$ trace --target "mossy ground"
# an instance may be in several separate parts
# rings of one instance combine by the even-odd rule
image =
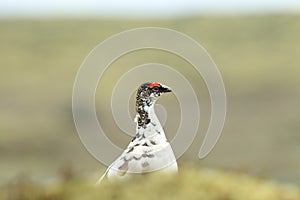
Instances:
[[[76,178],[58,183],[45,186],[35,184],[31,182],[22,179],[3,187],[0,191],[0,197],[4,200],[82,200],[92,200],[99,199],[114,200],[118,199],[127,200],[138,199],[143,200],[158,199],[162,200],[181,199],[187,199],[191,200],[195,199],[212,200],[300,200],[300,187],[289,185],[282,185],[272,181],[252,177],[245,174],[233,172],[219,171],[208,169],[197,169],[193,167],[185,167],[178,175],[173,176],[158,174],[152,174],[143,176],[139,176],[123,181],[110,182],[106,180],[96,187],[93,182],[87,179],[80,178]]]

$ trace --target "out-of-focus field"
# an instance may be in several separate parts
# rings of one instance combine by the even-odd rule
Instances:
[[[121,58],[113,64],[101,81],[106,82],[105,86],[97,94],[97,106],[98,116],[107,132],[112,133],[109,137],[121,147],[126,146],[130,138],[123,135],[114,123],[108,108],[111,91],[118,78],[129,68],[143,63],[154,62],[169,64],[183,73],[194,85],[203,106],[203,123],[195,142],[180,160],[181,163],[188,162],[207,167],[239,171],[261,177],[299,184],[300,176],[300,120],[300,69],[299,65],[300,53],[300,16],[269,16],[227,17],[197,17],[169,20],[8,20],[0,21],[0,140],[0,184],[5,183],[21,172],[29,175],[34,180],[48,182],[54,181],[58,169],[65,165],[72,165],[77,173],[89,176],[99,170],[99,174],[92,177],[95,181],[101,174],[101,165],[89,155],[80,142],[73,124],[71,109],[72,86],[78,69],[87,54],[100,42],[112,35],[131,28],[147,26],[157,26],[169,28],[182,32],[192,37],[205,47],[217,64],[224,79],[228,100],[228,108],[227,119],[222,136],[213,152],[205,160],[197,161],[197,155],[209,117],[209,99],[203,83],[197,86],[198,77],[189,69],[189,65],[177,57],[164,52],[149,50],[133,53]],[[166,185],[173,184],[169,192],[181,189],[178,184],[182,180],[186,191],[191,190],[191,200],[195,196],[215,195],[212,190],[220,191],[221,197],[213,196],[205,199],[255,199],[246,196],[258,186],[265,188],[266,196],[269,191],[278,189],[274,185],[234,175],[222,174],[215,175],[205,171],[194,170],[179,177],[177,182],[167,179],[160,182],[155,177],[145,184],[150,187],[151,182],[160,194]],[[58,192],[71,191],[78,195],[77,199],[82,199],[80,195],[88,195],[78,184],[83,184],[83,189],[89,187],[82,183],[73,182],[53,190]],[[172,119],[168,119],[165,127],[168,137],[172,139]],[[128,194],[120,185],[114,185],[115,190],[121,190],[114,195],[125,195],[128,199],[133,194]],[[164,97],[161,103],[175,109],[178,105]],[[234,197],[234,186],[240,186],[242,197]],[[140,186],[129,183],[133,190],[138,191]],[[110,198],[115,198],[103,188],[102,192]],[[157,194],[148,189],[151,198]],[[268,199],[290,199],[272,196]]]
[[[46,200],[50,199],[61,200],[79,200],[83,199],[87,200],[102,199],[140,199],[144,200],[149,199],[187,199],[226,200],[300,200],[300,189],[291,185],[280,185],[274,182],[253,178],[246,175],[232,172],[223,172],[206,169],[195,169],[186,166],[177,176],[169,176],[157,174],[140,176],[135,177],[124,182],[112,182],[104,181],[98,186],[92,185],[87,179],[77,178],[70,180],[65,180],[54,186],[47,187],[35,184],[25,177],[20,178],[9,184],[7,188],[0,189],[0,196],[2,200],[19,199],[26,200],[37,199]]]

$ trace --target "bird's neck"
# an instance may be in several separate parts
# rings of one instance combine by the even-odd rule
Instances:
[[[147,102],[137,102],[136,112],[137,111],[136,117],[136,121],[137,125],[136,128],[136,132],[137,136],[142,136],[144,137],[158,135],[164,138],[165,138],[165,134],[161,125],[155,113],[154,107],[155,101]]]

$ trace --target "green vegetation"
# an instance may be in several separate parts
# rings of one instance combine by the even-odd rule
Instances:
[[[276,183],[259,179],[255,179],[243,174],[228,172],[221,172],[205,169],[198,170],[187,167],[176,176],[169,176],[156,174],[141,176],[130,179],[125,182],[112,182],[104,181],[98,186],[93,185],[93,183],[83,179],[77,179],[69,180],[59,184],[46,187],[38,186],[23,179],[13,183],[4,190],[0,190],[0,197],[4,200],[28,200],[35,199],[46,200],[53,199],[58,200],[62,199],[67,200],[79,200],[84,199],[88,200],[101,199],[120,199],[124,200],[137,198],[142,200],[151,199],[182,199],[229,200],[296,200],[300,199],[300,191],[298,187],[280,185]]]

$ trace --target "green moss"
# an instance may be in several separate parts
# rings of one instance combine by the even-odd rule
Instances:
[[[17,200],[19,199],[30,200],[37,199],[78,200],[92,200],[99,199],[114,200],[118,199],[127,200],[138,199],[142,200],[159,199],[163,200],[180,199],[186,199],[195,200],[199,199],[212,200],[300,200],[300,188],[293,186],[286,186],[267,180],[254,178],[244,174],[229,172],[224,172],[206,169],[199,169],[188,167],[183,167],[183,170],[176,176],[170,176],[159,174],[155,174],[144,176],[139,176],[120,182],[114,182],[104,181],[98,186],[84,179],[76,179],[60,184],[41,187],[31,184],[15,185],[11,185],[0,191],[1,199]],[[17,195],[6,198],[10,192],[15,192]]]

